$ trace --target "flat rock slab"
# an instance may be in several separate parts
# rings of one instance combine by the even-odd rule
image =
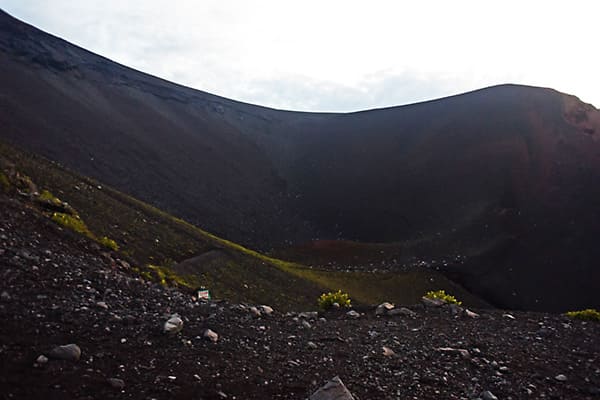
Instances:
[[[341,380],[338,376],[336,376],[315,392],[308,400],[354,400],[354,398],[345,386]]]

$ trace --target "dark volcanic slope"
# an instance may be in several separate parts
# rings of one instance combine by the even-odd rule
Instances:
[[[595,242],[600,230],[597,205],[600,201],[600,112],[575,98],[549,89],[505,85],[421,104],[349,114],[320,114],[283,112],[240,103],[183,87],[128,69],[1,14],[0,21],[0,134],[14,143],[41,153],[76,170],[99,179],[224,236],[243,243],[265,247],[317,237],[417,243],[433,257],[464,255],[469,261],[454,271],[461,282],[497,304],[514,307],[561,309],[599,304],[597,295],[600,272],[596,265],[600,255]]]

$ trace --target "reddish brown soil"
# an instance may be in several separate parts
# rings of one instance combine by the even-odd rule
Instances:
[[[118,255],[106,256],[92,243],[65,232],[16,201],[0,197],[0,292],[5,292],[0,303],[0,397],[4,399],[153,399],[253,399],[304,399],[332,377],[338,374],[358,399],[470,399],[488,389],[501,399],[541,398],[572,399],[592,399],[600,396],[600,324],[569,320],[562,315],[515,312],[515,320],[507,319],[500,310],[479,310],[481,319],[454,316],[447,310],[412,306],[416,317],[376,317],[373,309],[361,309],[359,319],[352,319],[343,312],[321,314],[322,320],[310,320],[308,329],[297,316],[275,312],[272,317],[251,317],[249,312],[227,302],[197,303],[187,294],[142,281],[116,261]],[[75,342],[83,349],[78,362],[50,360],[47,364],[35,365],[36,358],[55,346]],[[162,333],[162,326],[171,313],[179,313],[185,322],[182,332],[172,337]],[[435,350],[443,346],[469,350],[468,358]],[[220,334],[217,344],[201,338],[207,327]],[[124,379],[125,389],[115,389],[106,382],[108,378]],[[384,357],[382,347],[392,348],[396,355]],[[563,373],[568,379],[562,383],[554,378]],[[109,309],[97,307],[98,301],[105,301]]]

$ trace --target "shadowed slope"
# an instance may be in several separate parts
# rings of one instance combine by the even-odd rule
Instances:
[[[0,120],[1,136],[234,240],[263,248],[280,247],[314,238],[401,243],[405,259],[426,251],[433,257],[466,256],[468,261],[448,271],[461,282],[498,305],[522,308],[558,309],[598,305],[597,292],[600,273],[596,265],[600,255],[594,239],[600,232],[597,206],[600,202],[600,112],[578,99],[549,89],[504,85],[419,104],[347,114],[320,114],[279,111],[236,102],[160,80],[104,59],[4,15],[0,16]]]

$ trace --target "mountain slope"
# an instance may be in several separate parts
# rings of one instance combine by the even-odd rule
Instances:
[[[240,103],[173,84],[117,64],[40,31],[0,13],[0,134],[6,139],[45,156],[233,240],[264,249],[302,243],[312,238],[399,243],[401,264],[427,253],[430,258],[454,259],[458,254],[464,262],[448,266],[446,273],[495,304],[515,308],[560,309],[598,305],[597,295],[600,272],[596,265],[600,255],[594,239],[600,233],[597,205],[600,201],[600,112],[575,98],[550,89],[505,85],[419,104],[347,114],[296,113],[276,110]]]
[[[106,237],[115,241],[113,248],[119,247],[119,252],[103,249],[116,267],[122,266],[121,258],[125,261],[125,269],[130,273],[161,284],[179,286],[188,291],[203,286],[209,288],[215,298],[233,301],[269,304],[283,310],[300,307],[316,308],[316,299],[321,293],[341,289],[349,293],[355,304],[378,304],[386,300],[406,305],[418,302],[421,296],[429,290],[445,289],[472,307],[489,305],[436,271],[387,271],[368,273],[357,271],[339,272],[314,269],[268,256],[221,238],[89,178],[81,176],[43,158],[0,143],[0,196],[8,205],[10,200],[20,199],[31,213],[38,212],[37,221],[43,216],[56,222],[54,212],[78,215],[79,225],[85,224],[85,229],[78,230],[85,235],[75,235],[74,240],[90,247],[90,239],[102,242],[99,238]]]

